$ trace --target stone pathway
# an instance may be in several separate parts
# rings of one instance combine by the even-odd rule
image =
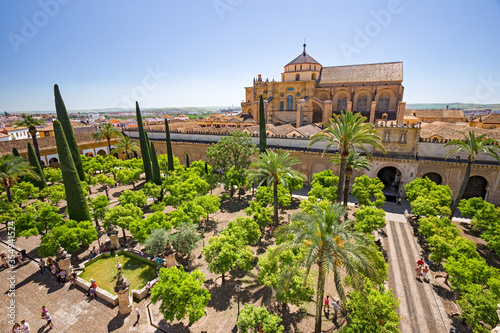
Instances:
[[[387,214],[387,223],[384,229],[385,235],[382,232],[382,240],[383,248],[387,251],[389,268],[389,280],[388,285],[394,292],[394,296],[398,297],[400,301],[399,311],[400,319],[400,330],[404,333],[410,332],[415,333],[443,333],[449,331],[450,325],[440,298],[433,290],[433,285],[434,281],[432,275],[428,274],[430,279],[428,283],[417,280],[415,274],[416,262],[420,257],[420,249],[416,241],[411,227],[402,214]],[[398,219],[394,221],[388,219]]]

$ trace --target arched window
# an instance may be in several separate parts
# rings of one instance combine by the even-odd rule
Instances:
[[[295,108],[293,108],[294,104],[293,97],[294,96],[290,95],[288,96],[287,97],[287,111],[291,111]]]
[[[316,80],[316,73],[313,73],[311,77],[312,80]]]
[[[364,96],[362,96],[358,98],[357,105],[357,111],[366,111],[367,109],[367,98]]]
[[[297,74],[296,77],[296,81],[300,81],[300,74]]]
[[[380,111],[387,111],[389,108],[389,100],[390,100],[388,96],[387,95],[383,95],[379,98],[378,109]]]
[[[337,110],[338,111],[345,111],[346,109],[347,103],[347,99],[344,97],[342,97],[338,99]]]

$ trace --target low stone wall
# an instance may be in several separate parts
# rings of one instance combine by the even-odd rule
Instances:
[[[107,291],[97,287],[96,292],[96,296],[103,300],[107,303],[113,307],[118,305],[118,296],[114,295]],[[142,289],[138,290],[131,290],[131,294],[135,302],[136,301],[140,301],[148,295],[148,290],[145,285]],[[137,259],[142,261],[156,264],[156,262],[140,256],[140,252],[136,250],[130,250],[124,248],[114,252],[118,254],[122,252],[127,252],[132,255]],[[86,281],[78,276],[84,272],[84,270],[78,270],[77,273],[76,285],[81,288],[86,292],[88,291],[91,286],[90,282]],[[99,259],[101,255],[106,254],[110,255],[110,252],[103,252],[95,257],[80,264],[80,266],[84,267],[89,264]],[[157,277],[150,282],[152,286],[158,281],[159,277]]]

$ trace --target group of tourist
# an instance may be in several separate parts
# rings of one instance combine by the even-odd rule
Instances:
[[[58,265],[52,258],[48,258],[46,262],[42,257],[39,261],[40,274],[44,274],[45,270],[49,270],[52,274],[51,278],[55,278],[57,279],[59,283],[66,283],[67,273],[65,270],[61,270]],[[72,285],[74,285],[73,282]]]
[[[0,259],[4,268],[9,268],[10,264],[8,263],[11,262],[11,264],[17,260],[17,261],[20,265],[23,261],[24,260],[22,255],[21,252],[18,252],[14,259],[8,259],[8,257],[5,251],[4,250],[1,254],[0,252]],[[10,255],[9,258],[11,257]]]
[[[424,264],[424,262],[423,258],[419,258],[421,259],[417,260],[417,266],[415,270],[416,274],[416,277],[419,281],[421,278],[424,282],[428,282],[427,275],[429,271],[429,266]],[[430,266],[432,263],[432,261],[430,259],[428,263]]]
[[[335,320],[337,319],[337,315],[339,308],[339,304],[332,298],[331,304],[334,310],[334,314],[333,319]],[[325,313],[328,313],[329,315],[330,309],[330,297],[331,296],[327,295],[324,300],[325,309]]]
[[[14,333],[29,333],[31,332],[31,328],[29,324],[24,320],[23,321],[22,319],[21,324],[17,323],[15,323],[13,327],[11,332]],[[47,323],[43,326],[47,326],[52,329],[54,326],[52,322],[52,318],[48,311],[48,309],[44,306],[42,306],[41,320],[42,319],[48,320],[47,321]]]

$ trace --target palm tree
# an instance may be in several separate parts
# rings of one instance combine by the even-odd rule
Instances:
[[[376,134],[376,130],[371,129],[371,124],[365,122],[367,118],[362,117],[360,113],[353,114],[350,110],[345,113],[341,112],[340,117],[334,114],[332,119],[330,119],[330,124],[324,123],[327,129],[312,136],[308,146],[310,146],[315,143],[323,141],[327,142],[323,154],[332,146],[337,149],[341,159],[339,179],[339,183],[336,201],[341,202],[342,198],[343,188],[340,184],[344,183],[347,156],[349,155],[349,151],[356,148],[361,150],[371,158],[371,155],[367,148],[363,146],[365,144],[373,146],[385,153],[385,148],[379,143],[380,139]]]
[[[294,251],[298,250],[304,253],[300,261],[296,263],[295,269],[306,268],[306,280],[312,267],[316,264],[318,271],[318,275],[316,295],[316,310],[315,333],[321,333],[322,311],[325,281],[328,274],[333,274],[336,289],[341,299],[345,302],[346,298],[343,278],[344,274],[351,277],[355,287],[359,287],[362,283],[364,276],[375,277],[377,273],[375,268],[376,252],[369,237],[363,233],[353,230],[353,220],[341,220],[348,210],[337,203],[333,203],[324,210],[316,203],[311,213],[300,212],[294,215],[294,223],[278,228],[276,236],[287,241],[276,246],[271,256],[273,257],[284,251],[290,250]],[[279,286],[286,286],[293,274],[284,274]]]
[[[354,170],[358,171],[362,168],[368,171],[370,166],[370,161],[366,158],[358,154],[355,150],[351,150],[348,155],[346,159],[345,169],[344,200],[344,206],[347,206],[349,190],[350,188],[350,179],[352,175]],[[329,160],[335,165],[341,166],[341,159],[339,155],[336,155]]]
[[[130,159],[132,153],[139,153],[140,151],[140,147],[138,143],[138,142],[132,140],[132,138],[128,136],[123,136],[117,141],[116,146],[117,147],[112,150],[112,154],[118,153],[122,153],[126,154],[127,158]]]
[[[259,158],[252,164],[253,169],[247,170],[248,180],[249,183],[258,182],[259,186],[264,183],[268,186],[273,186],[274,198],[274,221],[276,225],[278,222],[278,185],[281,184],[286,188],[290,179],[295,178],[303,181],[307,178],[297,170],[292,169],[292,166],[301,163],[298,159],[290,156],[288,152],[284,152],[280,149],[277,153],[269,150],[260,154]]]
[[[451,220],[465,191],[470,176],[472,163],[476,160],[477,155],[483,153],[492,156],[500,162],[500,147],[497,141],[491,138],[485,138],[486,134],[483,134],[477,137],[473,131],[469,131],[468,136],[464,132],[460,132],[465,138],[465,140],[452,140],[444,145],[445,147],[450,146],[455,146],[446,154],[445,158],[448,158],[452,154],[462,152],[469,156],[463,180],[458,193],[451,207],[451,211],[450,220]]]
[[[16,127],[27,127],[33,141],[33,146],[35,150],[36,155],[39,161],[41,161],[38,144],[36,136],[37,132],[36,126],[39,126],[44,124],[44,122],[40,120],[35,118],[31,115],[21,114],[22,120],[18,121],[13,125]]]
[[[97,141],[106,139],[108,143],[108,151],[110,155],[111,153],[111,146],[110,142],[111,138],[118,137],[122,136],[122,133],[115,127],[110,123],[105,123],[100,125],[99,129],[93,134],[93,138]]]
[[[6,191],[8,201],[12,203],[12,196],[10,190],[13,185],[17,184],[18,179],[23,176],[26,176],[36,180],[40,180],[39,176],[31,165],[21,157],[12,155],[11,154],[7,154],[0,157],[0,184]]]

